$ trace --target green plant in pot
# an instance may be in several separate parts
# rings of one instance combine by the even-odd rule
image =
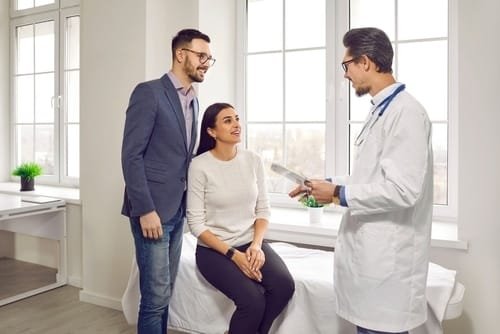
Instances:
[[[321,223],[322,219],[323,212],[324,206],[323,204],[318,203],[314,196],[305,194],[299,200],[299,202],[303,204],[304,206],[308,208],[310,223],[313,224],[317,224]]]
[[[34,190],[34,185],[35,177],[42,174],[42,168],[39,164],[32,162],[26,162],[18,166],[13,170],[12,175],[20,177],[21,187],[20,191],[29,191]]]
[[[305,194],[299,200],[299,202],[303,204],[306,207],[319,208],[325,206],[322,204],[318,203],[314,196]]]

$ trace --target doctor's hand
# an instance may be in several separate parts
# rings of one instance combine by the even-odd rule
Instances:
[[[305,182],[306,186],[310,188],[310,192],[307,194],[314,196],[318,203],[324,204],[328,204],[332,202],[333,195],[336,185],[328,181],[324,180],[309,180]]]
[[[291,191],[290,191],[288,195],[292,198],[302,194],[309,194],[310,190],[311,190],[310,187],[303,185],[299,185],[294,189]]]
[[[243,273],[243,274],[249,278],[258,282],[262,282],[262,274],[260,270],[260,269],[253,270],[250,262],[248,261],[246,253],[241,252],[237,250],[236,250],[232,258],[232,260],[238,267]]]
[[[141,228],[144,238],[153,239],[159,239],[163,236],[163,231],[160,218],[155,210],[148,213],[140,217],[140,222]]]

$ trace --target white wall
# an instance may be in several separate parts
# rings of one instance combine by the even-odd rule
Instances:
[[[200,1],[199,18],[199,27],[201,31],[207,34],[211,37],[211,43],[210,47],[214,58],[216,58],[216,63],[209,71],[206,83],[199,85],[199,90],[200,110],[204,111],[210,104],[217,102],[227,102],[235,106],[236,102],[236,58],[235,54],[236,46],[236,1],[232,0],[212,0],[208,1]]]
[[[120,154],[125,112],[130,94],[137,83],[168,71],[171,57],[170,46],[172,36],[180,29],[197,26],[197,1],[151,0],[144,1],[102,0],[84,0],[81,4],[81,185],[83,239],[83,288],[80,299],[112,307],[119,307],[119,301],[126,285],[133,252],[133,245],[128,220],[120,215],[124,187],[121,169]]]
[[[120,162],[121,137],[125,112],[129,95],[136,82],[144,79],[145,75],[144,51],[145,47],[145,5],[142,1],[98,0],[83,0],[81,4],[81,130],[81,164],[80,191],[82,206],[83,268],[83,281],[82,300],[88,300],[93,296],[116,299],[120,296],[130,262],[131,251],[130,234],[126,221],[119,215],[123,189]]]
[[[9,102],[10,98],[9,85],[10,80],[9,57],[9,1],[0,1],[0,181],[7,181],[10,175],[9,152],[10,135],[9,122],[10,116]]]
[[[498,126],[500,119],[498,97],[500,66],[496,59],[500,53],[500,44],[496,35],[500,30],[498,15],[500,11],[500,2],[493,0],[479,0],[475,1],[459,0],[459,201],[459,238],[470,242],[468,252],[444,251],[437,251],[433,254],[436,262],[448,263],[458,271],[458,278],[466,285],[465,308],[463,316],[459,319],[446,323],[446,333],[463,334],[498,333],[497,317],[500,312],[500,216],[497,203],[500,199],[500,133]]]
[[[67,257],[68,261],[67,265],[68,283],[73,286],[82,287],[82,262],[83,258],[82,251],[82,210],[81,205],[66,203],[67,240]]]

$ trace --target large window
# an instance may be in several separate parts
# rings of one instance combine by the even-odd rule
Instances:
[[[13,57],[11,66],[12,80],[12,113],[11,122],[12,144],[11,163],[12,167],[23,162],[35,161],[43,167],[44,175],[38,179],[43,183],[77,185],[79,176],[79,21],[78,7],[60,8],[53,9],[54,5],[60,6],[59,2],[45,0],[35,1],[19,0],[13,2],[13,17],[11,21],[11,44]],[[19,17],[15,17],[16,13],[25,13]]]
[[[456,144],[451,127],[453,115],[453,64],[452,39],[453,27],[449,18],[453,17],[447,0],[406,1],[400,0],[334,0],[247,0],[246,15],[245,89],[244,102],[247,147],[259,153],[265,162],[277,161],[310,177],[321,177],[350,173],[353,142],[360,130],[369,110],[369,95],[362,98],[355,96],[339,65],[344,53],[342,37],[349,28],[372,26],[380,28],[386,32],[393,43],[395,54],[393,69],[397,80],[406,84],[407,88],[425,107],[433,124],[435,214],[439,216],[454,216],[455,189],[449,183],[457,171],[452,159]],[[269,188],[275,203],[292,203],[284,195],[293,185],[269,170]]]
[[[326,99],[326,31],[325,0],[288,0],[285,7],[283,0],[267,0],[265,1],[248,1],[248,33],[246,63],[246,104],[247,144],[250,149],[260,153],[266,161],[277,161],[310,176],[325,176],[325,157],[326,147],[325,137],[327,126]],[[285,193],[291,186],[281,178],[269,173],[269,190],[274,193]]]

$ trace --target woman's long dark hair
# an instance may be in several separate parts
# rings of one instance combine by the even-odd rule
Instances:
[[[201,125],[200,132],[200,140],[196,155],[199,155],[208,151],[214,148],[216,143],[215,139],[211,137],[208,133],[208,128],[215,128],[216,118],[220,111],[227,108],[234,108],[233,106],[227,103],[214,103],[207,108],[204,113]]]

